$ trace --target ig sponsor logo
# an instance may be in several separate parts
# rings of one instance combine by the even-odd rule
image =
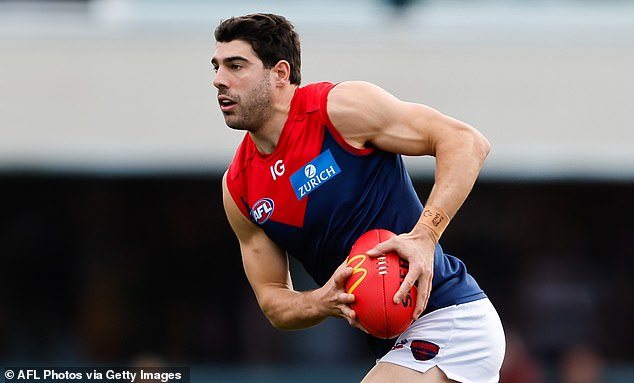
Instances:
[[[283,161],[284,160],[277,160],[274,165],[270,166],[270,170],[272,178],[274,181],[279,177],[283,175],[285,171],[285,167]]]

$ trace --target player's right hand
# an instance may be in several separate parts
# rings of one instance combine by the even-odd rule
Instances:
[[[345,292],[345,281],[352,275],[353,269],[343,262],[336,270],[328,281],[320,288],[315,292],[319,291],[320,300],[324,305],[328,316],[340,317],[346,319],[350,325],[363,330],[357,319],[357,315],[351,306],[355,299],[355,295]]]

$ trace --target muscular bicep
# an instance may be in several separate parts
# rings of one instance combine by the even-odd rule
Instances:
[[[281,249],[265,234],[263,230],[244,216],[229,193],[226,183],[226,173],[223,179],[223,202],[226,214],[230,224],[239,241],[243,264],[246,275],[255,293],[259,303],[263,306],[268,298],[278,289],[292,290],[287,254]]]
[[[333,88],[328,96],[327,111],[330,119],[335,127],[347,142],[356,147],[374,146],[392,152],[408,155],[434,155],[436,151],[435,145],[446,137],[466,127],[466,125],[427,106],[420,104],[401,101],[383,89],[370,83],[362,82],[344,82]]]

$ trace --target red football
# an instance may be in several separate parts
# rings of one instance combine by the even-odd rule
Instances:
[[[379,257],[368,257],[366,252],[382,242],[397,235],[387,230],[375,229],[367,232],[360,236],[354,244],[347,259],[347,265],[353,268],[353,272],[350,278],[345,283],[346,292],[355,295],[355,301],[351,306],[355,311],[361,325],[372,335],[379,338],[388,339],[398,336],[413,322],[412,317],[415,305],[416,293],[416,286],[412,288],[400,304],[393,303],[393,297],[398,290],[408,271],[408,262],[400,257],[395,253],[388,253]]]

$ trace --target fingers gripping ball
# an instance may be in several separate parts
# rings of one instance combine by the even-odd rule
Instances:
[[[355,301],[351,306],[355,311],[361,325],[372,335],[379,338],[388,339],[398,336],[412,323],[412,317],[415,306],[416,292],[416,286],[412,287],[400,304],[394,304],[393,299],[408,271],[408,262],[400,257],[395,253],[388,253],[379,257],[368,257],[366,252],[381,243],[397,235],[389,231],[381,229],[375,229],[365,233],[355,242],[347,259],[347,265],[353,268],[353,273],[346,281],[345,286],[346,292],[355,295]]]

